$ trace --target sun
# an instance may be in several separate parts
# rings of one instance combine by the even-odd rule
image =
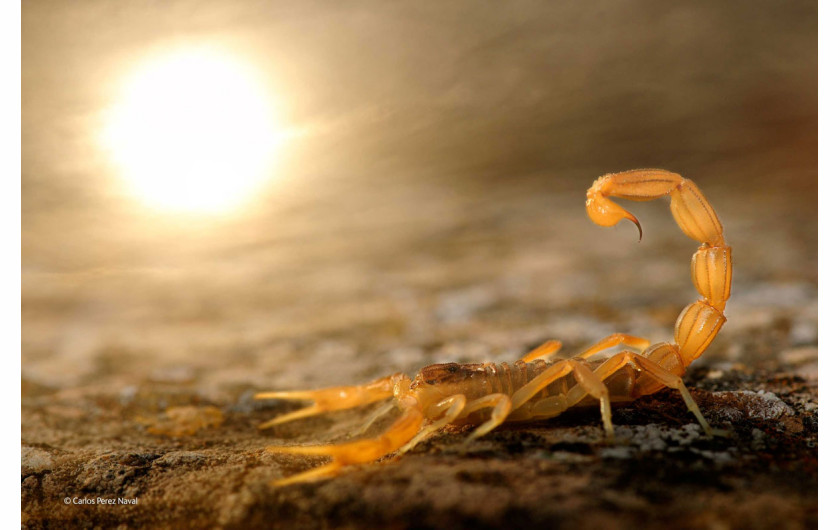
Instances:
[[[276,110],[258,82],[258,77],[246,63],[230,54],[211,49],[189,49],[158,56],[137,67],[127,78],[114,105],[109,111],[102,139],[130,192],[148,205],[167,210],[199,212],[217,212],[230,210],[250,198],[270,176],[283,136],[276,122]]]

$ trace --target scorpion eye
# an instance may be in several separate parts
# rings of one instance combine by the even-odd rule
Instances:
[[[447,366],[447,370],[448,372],[453,374],[459,371],[459,367],[455,364],[449,364],[451,365]]]

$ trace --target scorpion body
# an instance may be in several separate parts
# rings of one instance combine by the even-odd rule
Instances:
[[[587,193],[586,208],[591,220],[600,226],[612,226],[625,219],[634,223],[642,236],[640,221],[609,197],[643,201],[670,196],[672,214],[684,233],[701,244],[691,261],[693,283],[702,298],[686,306],[675,322],[674,342],[651,345],[647,339],[623,334],[612,334],[571,358],[558,358],[561,342],[550,340],[514,363],[436,364],[423,368],[413,380],[404,374],[395,374],[363,385],[328,388],[314,391],[267,392],[256,395],[256,399],[295,399],[313,401],[312,405],[270,420],[262,428],[329,411],[347,409],[382,401],[388,401],[366,423],[362,431],[395,406],[402,411],[397,420],[380,436],[341,444],[313,446],[269,446],[271,452],[332,456],[332,462],[275,482],[278,486],[332,476],[348,465],[371,462],[392,452],[404,453],[431,434],[452,423],[477,424],[469,439],[479,438],[504,422],[541,420],[557,416],[571,407],[599,404],[607,440],[614,440],[610,403],[628,402],[666,387],[679,390],[687,406],[708,435],[720,433],[710,427],[681,379],[690,363],[703,354],[726,320],[723,314],[730,292],[732,269],[731,248],[725,244],[722,226],[715,212],[695,184],[677,174],[663,170],[645,169],[606,175],[597,179]],[[593,355],[621,344],[627,348],[605,359],[590,359]]]

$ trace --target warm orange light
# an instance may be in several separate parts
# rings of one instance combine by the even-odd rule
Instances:
[[[221,211],[231,209],[252,195],[269,176],[283,136],[275,121],[275,110],[247,66],[230,55],[217,51],[193,49],[160,56],[137,69],[127,80],[116,104],[110,111],[102,140],[120,169],[120,173],[134,194],[149,205],[172,210],[191,211]]]

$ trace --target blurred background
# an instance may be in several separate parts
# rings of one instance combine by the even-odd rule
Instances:
[[[729,325],[711,357],[765,361],[778,353],[727,340],[727,330],[783,323],[801,342],[816,341],[817,2],[685,1],[504,2],[301,2],[218,1],[133,2],[36,0],[22,4],[23,393],[183,373],[217,389],[233,383],[275,387],[345,383],[443,360],[511,359],[533,344],[555,336],[576,347],[619,329],[667,340],[676,314],[694,296],[687,265],[695,244],[680,233],[664,204],[632,204],[647,231],[639,245],[632,225],[605,230],[590,224],[583,209],[584,192],[599,174],[641,167],[663,167],[695,179],[718,210],[737,259]]]
[[[24,524],[257,527],[418,527],[809,528],[816,524],[817,452],[817,7],[816,1],[749,0],[358,2],[28,0],[22,4],[22,508]],[[571,353],[615,331],[671,341],[676,316],[697,297],[688,270],[696,245],[674,223],[665,200],[628,205],[645,228],[643,241],[629,222],[607,230],[591,224],[584,211],[585,190],[603,173],[657,166],[694,179],[717,210],[734,253],[734,278],[727,325],[685,379],[711,423],[738,431],[732,439],[705,440],[676,393],[666,391],[615,411],[619,447],[604,446],[597,413],[502,429],[471,445],[450,430],[389,465],[374,465],[314,486],[274,490],[269,481],[308,468],[306,459],[269,455],[267,444],[344,440],[362,421],[350,411],[261,431],[256,425],[298,405],[254,401],[254,392],[352,384],[438,362],[511,361],[548,339],[560,339]],[[82,495],[141,499],[135,508],[63,506],[57,499]]]

